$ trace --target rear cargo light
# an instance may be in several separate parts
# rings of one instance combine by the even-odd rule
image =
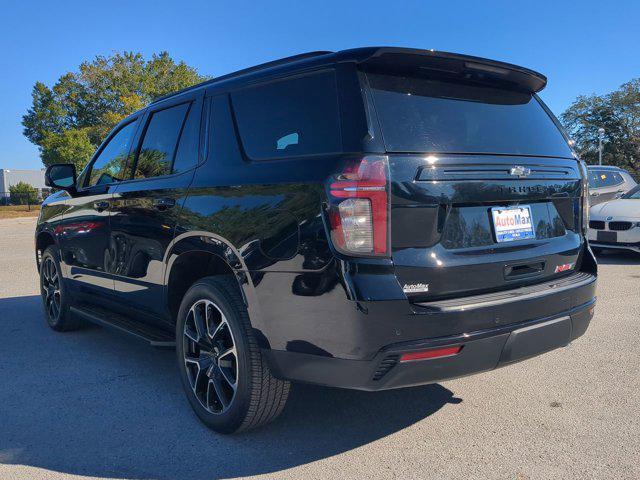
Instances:
[[[458,354],[461,350],[463,346],[455,346],[453,347],[449,347],[413,352],[404,353],[400,358],[400,362],[404,362],[411,361],[428,359],[439,358]]]
[[[333,177],[329,186],[329,192],[331,199],[329,218],[331,229],[331,238],[335,247],[340,251],[347,254],[384,255],[388,254],[388,174],[388,162],[386,156],[368,156],[361,159],[349,162],[340,174]]]

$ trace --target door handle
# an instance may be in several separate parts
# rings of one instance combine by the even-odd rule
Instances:
[[[176,202],[174,198],[156,198],[153,202],[154,207],[159,210],[163,210],[174,207]]]
[[[101,212],[105,210],[110,207],[110,202],[106,201],[96,201],[98,202],[94,202],[94,209],[99,212]]]

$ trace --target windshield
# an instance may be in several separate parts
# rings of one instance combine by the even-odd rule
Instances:
[[[638,185],[621,197],[621,198],[628,199],[640,199],[640,185]]]
[[[441,81],[416,77],[407,77],[377,73],[367,73],[387,152],[402,152],[485,153],[565,157],[572,158],[572,154],[562,134],[535,96],[531,94],[483,86]]]

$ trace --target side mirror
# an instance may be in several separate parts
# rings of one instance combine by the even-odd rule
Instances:
[[[45,175],[45,186],[56,188],[72,193],[76,191],[76,172],[74,164],[53,164],[46,168]]]

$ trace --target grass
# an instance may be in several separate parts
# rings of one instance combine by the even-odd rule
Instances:
[[[37,217],[40,211],[40,205],[32,205],[30,208],[26,205],[12,205],[10,206],[0,206],[0,219],[12,218],[29,217]]]

